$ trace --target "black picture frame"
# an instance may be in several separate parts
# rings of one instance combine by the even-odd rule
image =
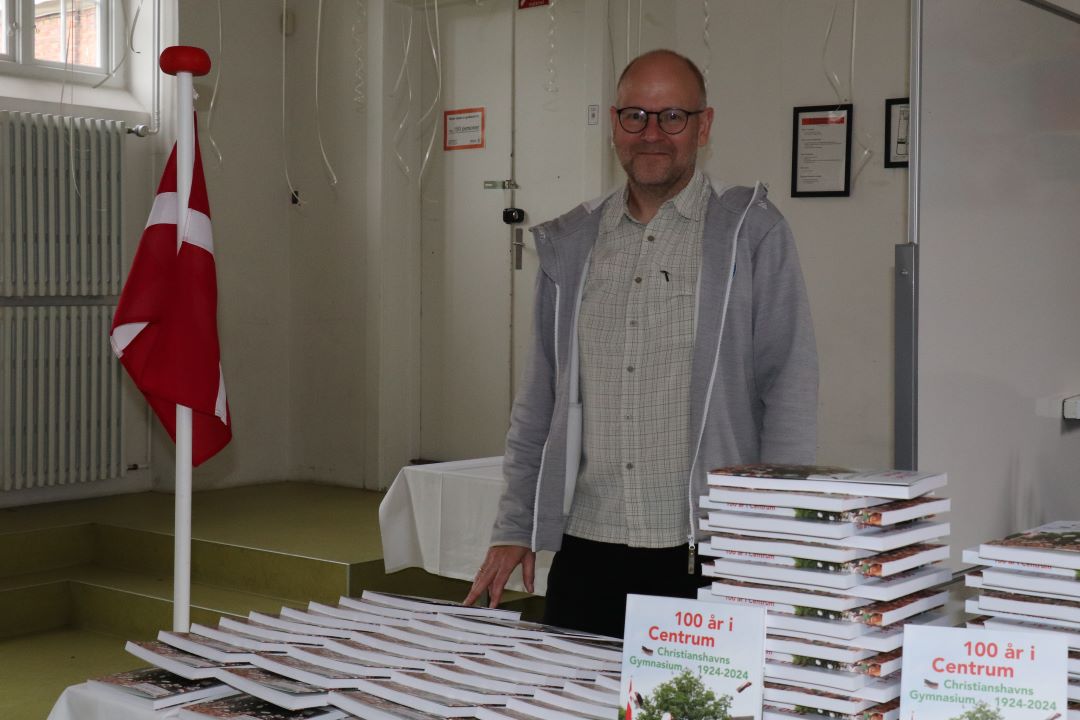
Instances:
[[[791,197],[850,197],[853,104],[847,103],[797,107],[793,109],[791,176]],[[816,125],[832,126],[840,124],[845,127],[841,138],[834,132],[823,135],[812,128]],[[842,175],[835,167],[838,162],[842,163]],[[838,149],[843,157],[836,157]],[[821,172],[833,168],[829,173]]]
[[[889,168],[908,167],[909,130],[910,126],[910,106],[909,97],[885,99],[885,130],[884,167]]]

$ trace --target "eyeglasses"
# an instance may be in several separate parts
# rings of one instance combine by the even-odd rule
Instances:
[[[690,111],[679,108],[669,108],[659,111],[652,112],[636,107],[625,107],[623,108],[616,108],[619,124],[626,133],[636,134],[644,131],[648,123],[649,116],[656,116],[659,128],[668,135],[675,135],[681,133],[686,127],[690,117],[704,112],[704,110]]]

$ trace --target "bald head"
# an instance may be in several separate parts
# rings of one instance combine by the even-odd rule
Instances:
[[[687,57],[671,50],[665,49],[656,49],[640,55],[632,60],[623,71],[619,78],[616,88],[617,96],[627,81],[636,73],[645,68],[652,68],[658,66],[672,71],[671,81],[677,83],[686,83],[690,86],[695,88],[699,97],[699,104],[697,108],[686,108],[691,109],[704,108],[707,104],[706,90],[704,76],[694,62]]]

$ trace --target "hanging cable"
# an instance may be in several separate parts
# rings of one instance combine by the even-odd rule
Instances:
[[[643,0],[638,0],[638,12],[637,35],[636,52],[635,56],[641,55],[642,51],[642,39],[643,17],[644,17],[643,10]]]
[[[631,59],[631,4],[632,0],[626,0],[626,24],[625,47],[625,63],[624,67],[630,63]]]
[[[121,54],[121,57],[114,67],[110,70],[102,80],[92,86],[93,89],[97,89],[113,78],[116,72],[122,67],[128,56],[126,51]],[[134,21],[131,23],[129,36],[133,36],[135,28],[137,23],[143,0],[141,0],[135,12]],[[121,9],[122,21],[124,28],[128,27],[125,4],[122,1],[119,5]]]
[[[705,49],[705,62],[702,75],[703,73],[706,88],[708,88],[710,76],[711,62],[712,54],[711,47],[710,24],[710,13],[709,0],[702,0],[703,22],[703,41]]]
[[[425,20],[437,78],[437,88],[435,97],[429,107],[418,121],[418,125],[422,125],[440,103],[442,90],[442,67],[441,36],[439,14],[439,0],[433,0],[434,12],[434,36],[432,36],[431,26],[428,18],[427,1],[425,0],[424,10],[425,14]],[[440,127],[438,122],[433,122],[432,130],[423,157],[417,179],[418,183],[421,182],[429,162],[433,148],[435,138]]]
[[[325,147],[321,128],[319,98],[319,75],[323,0],[319,0],[317,8],[317,15],[315,49],[314,107],[317,138],[324,167],[328,173],[331,187],[336,187],[338,179],[328,158]]]
[[[356,67],[354,74],[353,101],[359,111],[367,107],[366,86],[366,56],[367,10],[366,0],[356,0],[356,16],[351,29],[353,38],[355,63]]]
[[[213,121],[219,87],[223,61],[223,44],[222,13],[221,0],[217,0],[218,28],[218,46],[214,64],[215,78],[208,109],[206,134],[211,148],[215,155],[219,167],[223,166],[223,156],[212,134]]]
[[[828,81],[832,87],[837,97],[838,104],[846,103],[847,99],[842,92],[839,78],[830,68],[828,64],[827,53],[836,16],[838,10],[839,0],[834,0],[834,4],[827,28],[822,50],[822,68]]]
[[[287,0],[282,0],[281,31],[281,58],[282,62],[281,75],[281,129],[283,160],[285,178],[290,194],[291,202],[296,205],[304,205],[300,198],[298,190],[293,186],[289,171],[287,133],[286,121],[287,99],[286,91],[287,63],[286,46]]]
[[[871,148],[873,141],[869,134],[859,130],[854,135],[856,144],[861,148],[860,158],[852,175],[852,185],[875,153]],[[849,70],[849,96],[854,98],[855,78],[855,57],[857,30],[858,0],[853,0],[852,10]]]
[[[405,133],[411,112],[413,97],[411,78],[408,66],[413,34],[413,12],[407,5],[404,10],[408,15],[408,27],[402,20],[403,52],[402,65],[390,97],[397,97],[404,80],[407,89],[406,110],[401,119],[393,137],[393,146],[395,155],[399,168],[407,178],[411,180],[411,169],[400,150],[400,144]]]
[[[547,68],[548,78],[544,85],[544,89],[549,93],[558,93],[559,89],[557,79],[556,55],[557,21],[555,10],[557,0],[552,0],[548,6],[549,22],[549,26],[547,34],[548,42],[548,47]]]

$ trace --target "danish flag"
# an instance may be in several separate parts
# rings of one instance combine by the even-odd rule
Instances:
[[[217,285],[209,206],[198,141],[196,136],[188,208],[182,220],[183,241],[177,241],[177,150],[175,144],[160,182],[154,203],[115,313],[110,338],[113,350],[175,443],[176,404],[193,408],[192,466],[197,466],[214,455],[230,441],[232,433],[221,363],[216,319]]]

